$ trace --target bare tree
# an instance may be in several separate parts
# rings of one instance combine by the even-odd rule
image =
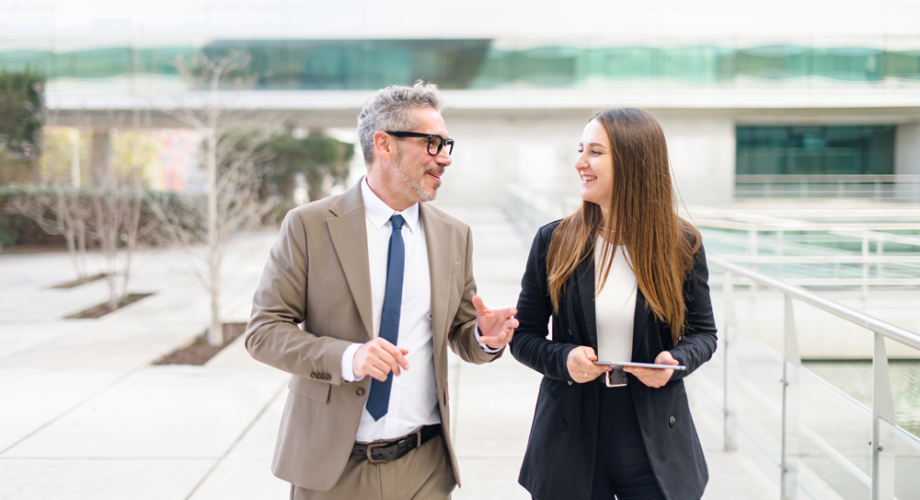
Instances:
[[[88,212],[82,202],[79,189],[59,182],[54,182],[47,186],[33,186],[24,191],[22,195],[10,200],[6,208],[9,213],[22,215],[31,219],[47,234],[63,236],[78,279],[84,279],[88,276],[87,265],[87,228],[86,219]]]
[[[222,265],[224,254],[234,235],[260,227],[262,218],[271,208],[271,201],[259,201],[259,177],[256,172],[257,150],[273,133],[248,112],[240,111],[234,105],[241,89],[251,86],[255,76],[239,76],[251,60],[250,56],[232,51],[226,56],[213,59],[201,53],[189,59],[177,58],[175,66],[190,91],[191,98],[162,110],[197,131],[203,138],[201,157],[207,169],[207,185],[206,196],[184,193],[160,193],[150,204],[163,225],[160,232],[167,242],[177,245],[189,256],[194,274],[210,294],[210,323],[206,334],[209,345],[223,345],[223,326],[220,309]],[[203,255],[195,249],[203,240],[206,244]],[[231,91],[223,90],[229,84]]]

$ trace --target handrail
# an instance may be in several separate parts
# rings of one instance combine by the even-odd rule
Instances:
[[[795,488],[806,487],[799,479],[799,435],[808,439],[809,433],[802,433],[798,426],[799,413],[797,400],[801,397],[799,375],[803,370],[793,310],[793,299],[799,300],[871,331],[874,338],[872,373],[872,441],[870,487],[872,500],[893,500],[895,483],[894,467],[896,456],[882,422],[896,422],[885,343],[886,337],[915,349],[920,349],[920,335],[820,297],[804,289],[716,257],[709,257],[709,263],[724,272],[723,289],[725,312],[722,340],[723,364],[723,412],[724,446],[726,451],[737,450],[736,429],[746,433],[745,425],[738,422],[735,398],[738,384],[744,382],[732,367],[737,361],[735,344],[740,334],[735,323],[733,276],[743,277],[752,282],[780,292],[784,295],[783,318],[781,433],[780,472],[780,495],[783,500],[795,498]],[[843,455],[831,450],[829,457],[839,462],[850,472],[854,472]],[[757,446],[763,448],[755,437],[750,437]],[[861,472],[856,478],[864,479]]]
[[[920,334],[905,329],[859,312],[816,295],[802,288],[751,270],[716,257],[708,257],[708,261],[717,267],[736,275],[744,277],[756,283],[781,292],[792,297],[796,298],[844,319],[916,349],[920,349]]]
[[[844,174],[840,175],[836,174],[740,174],[735,176],[736,183],[761,183],[765,182],[782,183],[799,183],[803,182],[818,183],[867,183],[882,182],[886,183],[901,182],[920,182],[920,175],[910,174]]]

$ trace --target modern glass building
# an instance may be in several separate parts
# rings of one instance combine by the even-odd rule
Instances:
[[[191,57],[200,51],[214,58],[235,50],[253,55],[253,61],[246,71],[258,78],[256,89],[313,90],[371,90],[395,83],[409,83],[419,79],[435,81],[444,89],[559,88],[569,89],[614,88],[633,85],[728,88],[756,83],[766,87],[795,85],[804,79],[823,79],[829,82],[894,83],[920,86],[920,50],[890,50],[857,46],[815,47],[796,45],[773,45],[738,48],[716,45],[661,47],[635,45],[592,47],[578,40],[570,40],[568,45],[517,47],[515,42],[491,39],[279,40],[223,40],[212,41],[201,46],[105,47],[59,51],[44,49],[0,49],[0,67],[15,70],[29,68],[43,73],[53,80],[62,78],[99,79],[137,72],[154,75],[177,76],[172,63],[176,57]]]
[[[235,50],[251,56],[251,62],[237,74],[253,84],[239,98],[240,105],[301,128],[353,128],[358,109],[374,89],[424,79],[445,89],[447,124],[457,141],[452,178],[442,190],[442,197],[500,203],[519,193],[555,197],[577,193],[577,181],[571,170],[574,146],[586,121],[598,107],[633,106],[650,110],[665,128],[676,178],[686,203],[719,204],[754,198],[865,198],[920,202],[920,35],[913,20],[920,18],[920,5],[905,3],[842,2],[833,6],[819,0],[779,1],[758,6],[705,2],[691,6],[676,0],[641,6],[625,2],[591,2],[572,10],[556,3],[529,5],[525,16],[516,2],[446,0],[427,7],[423,13],[367,0],[321,2],[268,0],[262,3],[164,0],[154,5],[141,1],[66,3],[38,0],[29,3],[0,1],[0,69],[38,71],[48,77],[47,100],[62,124],[104,128],[117,112],[150,104],[144,93],[184,90],[174,62],[200,54],[215,58]]]

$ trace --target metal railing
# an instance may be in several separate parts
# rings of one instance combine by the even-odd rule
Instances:
[[[877,201],[920,202],[920,175],[735,175],[735,199],[863,199]]]
[[[859,268],[859,274],[838,277],[834,272],[830,277],[804,276],[783,278],[791,283],[804,286],[860,287],[863,299],[867,299],[869,286],[920,286],[920,236],[893,233],[893,231],[920,233],[920,223],[820,223],[796,220],[732,220],[705,218],[698,218],[693,221],[700,228],[746,233],[743,253],[721,254],[722,257],[735,263],[750,264],[755,269],[760,265],[775,265],[781,274],[784,266],[811,265],[812,272],[817,270],[814,265],[833,265],[833,271],[839,271],[843,265]],[[860,253],[849,251],[830,252],[825,248],[794,243],[789,234],[800,234],[804,232],[840,238],[844,241],[859,242]],[[910,252],[885,253],[886,243],[890,249],[893,245],[903,248],[911,248]],[[891,272],[886,274],[886,266]]]
[[[739,431],[751,440],[771,460],[779,466],[781,500],[794,499],[799,488],[812,498],[823,498],[814,488],[799,478],[799,443],[803,438],[858,481],[870,488],[871,500],[890,500],[895,498],[895,463],[899,442],[920,457],[920,439],[895,425],[895,414],[885,342],[885,337],[920,351],[920,335],[827,300],[798,287],[718,258],[710,257],[708,264],[723,271],[723,296],[725,301],[722,354],[723,412],[724,447],[726,451],[736,451]],[[802,366],[793,311],[793,300],[801,301],[873,332],[874,342],[872,369],[872,399],[871,410],[860,404]],[[744,333],[738,328],[733,290],[736,276],[784,294],[782,353],[775,355],[782,364],[782,390],[780,406],[740,376],[737,347]],[[868,474],[805,423],[799,408],[803,402],[799,393],[803,378],[807,378],[809,384],[818,384],[838,398],[871,412],[871,466]],[[765,400],[764,407],[780,413],[781,424],[779,457],[761,439],[762,433],[739,420],[739,389],[743,389],[745,395]]]

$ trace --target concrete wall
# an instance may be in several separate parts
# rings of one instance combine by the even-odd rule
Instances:
[[[899,124],[896,129],[895,150],[895,174],[902,175],[920,175],[920,123]]]
[[[469,200],[481,204],[507,205],[509,185],[516,184],[531,192],[562,203],[564,198],[578,197],[579,181],[574,169],[579,141],[589,113],[579,112],[528,117],[502,117],[480,118],[453,115],[446,110],[445,118],[450,134],[457,140],[452,166],[448,168],[438,200],[447,205]],[[727,118],[691,118],[659,116],[669,147],[674,176],[684,202],[690,204],[722,205],[732,202],[735,170],[735,129],[733,121]]]
[[[733,120],[725,118],[670,119],[665,115],[659,118],[668,144],[674,177],[683,203],[713,206],[730,204],[733,199],[735,168],[735,125]]]
[[[573,169],[577,145],[588,116],[581,113],[562,115],[532,117],[496,116],[479,118],[468,116],[458,116],[446,110],[445,119],[449,132],[457,141],[452,158],[454,163],[447,169],[437,203],[452,204],[469,202],[491,205],[507,205],[510,185],[518,184],[551,197],[575,196],[578,192],[578,178]]]

